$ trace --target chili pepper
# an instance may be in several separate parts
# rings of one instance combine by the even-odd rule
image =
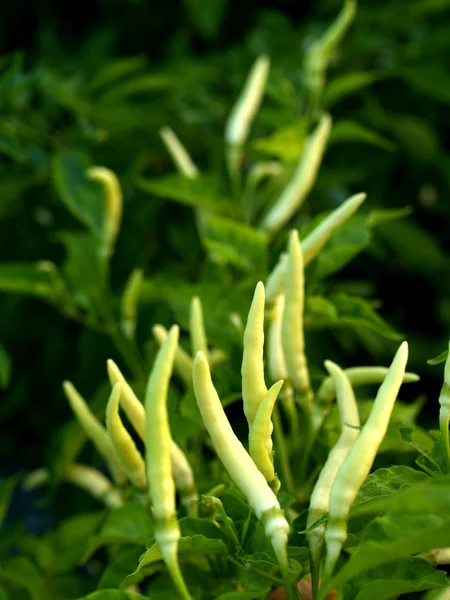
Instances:
[[[403,380],[408,356],[408,343],[403,342],[396,354],[387,374],[377,393],[372,410],[367,421],[338,471],[332,487],[329,504],[329,518],[325,535],[326,548],[325,577],[330,577],[340,554],[342,546],[347,537],[347,520],[351,506],[362,484],[369,473],[379,447],[386,433],[393,407]]]
[[[107,405],[106,418],[107,431],[120,459],[131,482],[134,486],[140,490],[147,490],[147,484],[144,459],[137,448],[132,438],[125,428],[119,414],[119,400],[121,393],[122,383],[116,383],[113,388]]]
[[[345,372],[337,364],[326,360],[325,365],[332,379],[336,389],[337,401],[339,409],[341,428],[341,434],[337,442],[330,452],[312,493],[308,512],[307,525],[308,530],[316,522],[326,515],[329,509],[331,489],[338,470],[347,456],[352,446],[359,434],[360,421],[355,396],[349,379]],[[320,561],[325,530],[325,523],[322,523],[307,533],[308,542],[310,547],[312,579],[314,589],[318,589],[318,581]]]
[[[178,344],[175,356],[174,369],[185,382],[190,385],[192,378],[192,367],[193,363],[192,359],[186,351]],[[153,325],[152,332],[159,345],[163,343],[167,336],[167,331],[161,324]]]
[[[89,493],[95,498],[101,501],[109,508],[117,508],[123,505],[123,501],[121,495],[114,487],[110,480],[102,473],[96,469],[90,466],[79,464],[70,464],[61,475],[61,479],[73,484]],[[48,483],[50,479],[50,473],[48,469],[44,468],[38,468],[27,475],[22,482],[22,486],[27,492],[38,488]]]
[[[305,268],[318,254],[334,232],[347,220],[352,216],[365,200],[366,194],[360,193],[351,197],[331,213],[311,232],[301,242],[303,254],[303,259]],[[276,296],[284,291],[285,276],[287,265],[287,253],[282,253],[276,265],[267,278],[266,287],[266,300],[268,304],[274,303]]]
[[[449,431],[448,433],[450,417],[450,351],[445,364],[444,373],[444,381],[439,398],[440,409],[439,418],[441,437],[447,464],[447,469],[450,470],[450,454]],[[449,344],[449,350],[450,348],[450,342]]]
[[[106,430],[92,413],[85,401],[77,391],[71,382],[65,381],[63,384],[63,390],[68,400],[72,410],[85,433],[95,446],[107,463],[116,484],[122,487],[127,481],[127,475],[123,467],[119,457]]]
[[[319,253],[334,232],[354,214],[363,203],[367,196],[365,193],[358,193],[349,198],[334,210],[305,237],[302,243],[302,247],[305,266],[309,264]]]
[[[123,501],[118,491],[112,485],[108,478],[99,471],[87,465],[77,464],[73,464],[68,467],[63,476],[65,480],[90,493],[92,496],[101,501],[110,508],[117,508],[123,505]]]
[[[200,175],[199,171],[186,149],[171,128],[167,127],[162,127],[159,132],[162,139],[176,166],[178,171],[188,179],[195,179]]]
[[[108,258],[112,253],[115,242],[120,229],[122,217],[122,207],[123,203],[122,194],[119,181],[114,172],[104,167],[92,167],[87,170],[88,178],[99,183],[104,187],[105,195],[104,225],[103,238],[103,245],[102,252],[105,258]]]
[[[107,367],[109,378],[112,385],[121,383],[121,390],[120,403],[133,427],[136,431],[141,439],[145,442],[146,438],[146,416],[144,407],[136,396],[117,366],[112,360],[107,360]],[[197,508],[198,495],[196,491],[193,473],[188,461],[183,452],[172,439],[171,447],[172,469],[173,474],[182,503],[188,507],[190,514],[195,515]]]
[[[207,339],[204,326],[203,311],[201,301],[198,296],[193,296],[190,307],[189,328],[191,341],[192,353],[193,357],[198,351],[202,351],[207,357],[209,356]]]
[[[249,449],[250,455],[254,462],[265,478],[271,488],[277,493],[280,487],[280,483],[274,471],[273,459],[267,448],[267,439],[271,434],[270,428],[272,412],[279,393],[284,382],[281,380],[274,384],[267,392],[258,409],[249,434]]]
[[[178,543],[180,536],[179,524],[176,516],[175,487],[171,464],[171,445],[172,441],[167,412],[167,395],[178,341],[179,331],[178,326],[173,326],[170,330],[166,339],[158,351],[147,385],[145,400],[145,407],[146,413],[149,417],[146,424],[146,462],[147,478],[153,503],[153,510],[155,522],[155,537],[159,545],[162,555],[171,575],[173,582],[181,596],[187,600],[191,598],[186,586],[179,566],[178,555]]]
[[[317,392],[313,409],[313,427],[314,431],[318,431],[326,418],[329,412],[335,393],[335,384],[333,378],[329,376],[324,379]],[[345,373],[353,387],[369,384],[381,383],[386,376],[389,370],[387,367],[379,367],[363,366],[345,369]],[[413,373],[405,372],[403,379],[403,383],[409,383],[416,382],[421,378]]]
[[[244,411],[250,429],[259,406],[267,392],[264,376],[264,316],[265,292],[263,283],[259,282],[256,287],[248,315],[247,322],[244,333],[243,354],[241,371],[242,377],[242,392]]]
[[[122,314],[121,326],[126,336],[127,337],[132,339],[135,333],[136,325],[137,307],[141,288],[143,281],[143,271],[140,269],[136,269],[131,273],[124,290],[121,299],[121,316]]]
[[[290,234],[285,288],[285,304],[282,319],[281,331],[283,351],[290,382],[299,395],[305,410],[310,413],[312,406],[312,395],[304,348],[304,336],[303,321],[305,290],[304,285],[304,272],[302,250],[297,231],[293,230]]]
[[[279,294],[276,299],[274,305],[268,315],[269,328],[267,350],[267,362],[269,375],[272,382],[282,379],[285,381],[284,385],[279,394],[280,399],[287,413],[293,439],[295,440],[299,439],[298,430],[298,415],[293,396],[293,389],[288,379],[288,375],[283,351],[281,333],[282,319],[284,310],[285,300],[284,294]]]
[[[259,470],[235,434],[225,414],[219,397],[213,384],[207,359],[203,353],[199,352],[194,359],[193,380],[194,390],[201,415],[219,457],[234,482],[246,497],[250,505],[264,526],[265,531],[273,546],[292,598],[292,584],[290,580],[286,549],[289,530],[289,525],[274,493],[268,484],[264,476]]]
[[[329,61],[333,52],[345,34],[354,18],[356,13],[356,0],[346,0],[343,8],[337,18],[318,40],[313,43],[306,53],[304,64],[305,78],[306,85],[309,90],[313,113],[317,108],[325,82],[325,76]]]
[[[282,228],[292,217],[304,201],[311,190],[316,178],[328,140],[331,129],[331,117],[327,114],[323,115],[316,128],[308,138],[305,147],[293,176],[271,209],[264,218],[261,225],[263,229],[271,233],[274,233]]]
[[[272,304],[276,299],[279,294],[284,293],[285,280],[288,258],[288,253],[282,252],[276,265],[269,275],[266,282],[266,300],[268,304]]]
[[[270,66],[270,59],[266,56],[260,56],[253,65],[240,95],[231,112],[226,125],[225,134],[225,139],[228,144],[233,145],[240,145],[244,144],[247,138],[251,124],[256,114],[261,103],[269,72]]]

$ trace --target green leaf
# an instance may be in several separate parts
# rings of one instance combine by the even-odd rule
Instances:
[[[354,579],[344,587],[344,596],[346,600],[390,600],[403,594],[445,587],[449,584],[444,572],[435,570],[426,560],[418,558],[408,558],[375,568]]]
[[[450,76],[444,66],[438,62],[433,61],[426,65],[415,65],[414,67],[404,68],[400,71],[399,75],[405,79],[409,84],[427,96],[446,104],[450,104]]]
[[[66,249],[67,257],[63,266],[63,271],[72,289],[72,295],[76,304],[85,310],[91,312],[102,312],[104,281],[104,273],[99,256],[97,240],[93,235],[85,232],[59,232],[58,236],[60,240],[64,245]]]
[[[202,220],[202,240],[212,260],[220,264],[230,264],[246,271],[254,271],[261,274],[266,270],[268,241],[264,234],[238,222],[221,217],[207,216]]]
[[[384,516],[375,518],[363,532],[360,542],[347,562],[334,579],[331,585],[334,587],[354,578],[360,574],[383,564],[435,548],[447,546],[450,533],[450,520],[439,515],[416,511],[412,513],[401,509],[391,512]]]
[[[140,594],[128,591],[124,591],[112,589],[106,589],[102,590],[99,590],[77,599],[78,600],[151,600],[151,598]]]
[[[368,246],[371,241],[372,237],[370,230],[358,219],[351,219],[338,230],[334,232],[324,247],[315,259],[315,272],[318,278],[325,278],[337,272],[350,262],[362,251]]]
[[[170,200],[199,209],[206,209],[215,212],[226,214],[232,212],[232,206],[229,200],[223,196],[219,183],[215,178],[207,176],[199,177],[195,179],[189,179],[177,174],[172,174],[156,179],[141,179],[137,181],[138,187],[147,192],[156,196]]]
[[[298,125],[292,126],[292,125],[278,129],[274,133],[267,137],[254,140],[251,145],[256,150],[267,155],[281,159],[284,162],[293,162],[301,156],[303,150],[306,137],[306,123],[301,121]]]
[[[333,303],[327,299],[321,296],[313,295],[315,296],[307,296],[306,302],[305,319],[305,325],[314,328],[320,328],[327,327],[334,324],[338,321],[338,313]]]
[[[90,166],[90,162],[85,154],[68,150],[64,150],[56,155],[52,162],[52,172],[54,184],[60,198],[70,212],[93,233],[100,238],[102,233],[103,223],[103,198],[100,186],[87,178],[86,171]]]
[[[0,481],[0,526],[1,526],[7,514],[12,497],[14,491],[20,478],[20,475],[14,475]]]
[[[96,589],[115,588],[123,587],[122,585],[129,574],[134,571],[139,563],[139,559],[142,554],[142,550],[139,548],[131,548],[119,553],[108,565],[103,572]],[[127,583],[123,585],[129,585]]]
[[[0,266],[0,291],[35,296],[48,301],[53,302],[56,297],[52,275],[47,271],[40,268],[39,264],[13,263],[2,263]]]
[[[333,144],[349,142],[357,142],[364,143],[375,146],[387,151],[392,152],[396,151],[396,145],[391,141],[372,130],[354,121],[348,120],[342,120],[334,123],[330,136],[329,144]]]
[[[364,299],[350,296],[343,293],[332,295],[330,299],[337,309],[339,325],[347,325],[353,328],[357,328],[361,327],[369,329],[388,339],[395,340],[399,340],[402,336],[393,330],[375,311],[371,303]]]
[[[382,79],[384,74],[365,72],[351,72],[338,77],[329,82],[324,91],[323,98],[324,105],[329,108],[330,107],[354,92],[369,86],[376,81]]]
[[[254,600],[255,598],[255,592],[239,591],[237,592],[229,592],[219,595],[216,600]]]
[[[185,4],[188,10],[191,19],[200,33],[209,38],[216,36],[218,32],[224,16],[227,5],[226,0],[186,0]]]
[[[18,556],[7,559],[3,559],[0,566],[0,581],[2,580],[22,587],[26,589],[33,600],[42,600],[44,597],[44,581],[42,576],[32,561],[24,556]]]
[[[427,360],[427,364],[431,365],[432,366],[437,365],[443,363],[447,360],[449,352],[449,350],[446,350],[434,358]]]
[[[379,226],[381,224],[399,219],[403,219],[413,213],[414,209],[410,206],[406,206],[401,208],[387,209],[377,209],[370,211],[366,218],[366,222],[367,226],[371,228]]]
[[[104,511],[95,512],[77,515],[63,521],[55,530],[45,534],[39,544],[36,558],[40,567],[47,572],[56,574],[69,573],[79,562],[83,556],[92,537],[95,533],[104,517]]]
[[[11,359],[8,353],[2,344],[0,344],[0,388],[5,389],[9,384],[11,372]]]
[[[198,554],[203,555],[219,554],[223,555],[227,555],[227,548],[224,542],[220,539],[209,539],[202,535],[195,535],[191,537],[181,537],[179,541],[179,555],[185,554],[188,561],[192,555]],[[141,557],[137,569],[129,576],[129,580],[134,583],[139,580],[136,577],[143,569],[163,560],[159,546],[156,541]]]
[[[392,125],[392,130],[398,141],[408,153],[411,159],[418,163],[423,163],[427,164],[432,163],[439,158],[440,148],[439,137],[428,122],[408,115],[396,115]]]
[[[208,539],[217,539],[226,542],[227,538],[226,534],[218,527],[208,519],[202,519],[191,517],[183,517],[179,522],[181,532],[183,537],[191,537],[193,538],[200,535]]]
[[[370,506],[366,504],[375,498],[391,496],[410,487],[415,484],[429,480],[429,476],[422,472],[407,466],[399,465],[388,468],[381,468],[368,475],[359,492],[354,502],[351,514],[358,513],[356,507],[364,504],[366,509]]]
[[[99,534],[91,538],[88,548],[82,560],[86,562],[93,553],[97,551],[100,547],[117,543],[130,544],[144,546],[153,535],[154,530],[149,508],[145,506],[134,504],[128,504],[115,510],[108,515],[100,530]]]

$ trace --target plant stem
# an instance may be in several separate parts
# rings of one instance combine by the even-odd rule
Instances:
[[[288,493],[294,494],[294,481],[290,465],[288,452],[285,441],[279,409],[276,403],[275,404],[272,417],[274,427],[275,443],[284,483],[288,492]]]
[[[439,416],[439,421],[441,437],[443,447],[447,466],[447,470],[450,471],[450,452],[449,433],[450,409],[446,406],[441,406]]]
[[[287,600],[301,600],[298,590],[289,570],[289,565],[286,546],[287,542],[287,535],[278,535],[276,534],[271,537],[271,542],[278,560],[279,564],[281,570],[285,588]]]

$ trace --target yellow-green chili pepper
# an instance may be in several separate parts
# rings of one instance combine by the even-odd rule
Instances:
[[[273,409],[279,393],[284,382],[281,380],[271,386],[260,405],[258,409],[249,434],[249,452],[251,457],[258,468],[264,476],[272,489],[277,493],[280,487],[280,482],[276,476],[273,463],[273,459],[267,448],[267,439],[271,434],[271,418]]]
[[[125,334],[129,338],[133,338],[135,333],[136,325],[137,309],[141,287],[143,282],[143,273],[142,269],[134,269],[130,276],[121,297],[121,326]]]
[[[105,197],[104,224],[104,242],[102,252],[105,258],[108,258],[112,253],[117,236],[119,232],[122,218],[122,207],[123,203],[122,194],[119,181],[114,172],[104,167],[95,166],[88,169],[87,174],[88,178],[99,183],[104,187]]]
[[[190,307],[189,327],[192,351],[192,355],[195,356],[198,351],[202,351],[207,357],[209,356],[207,339],[204,326],[203,311],[201,301],[198,296],[193,296]]]
[[[347,521],[351,506],[362,484],[369,473],[380,445],[386,433],[392,411],[404,376],[408,355],[408,343],[403,342],[396,354],[387,375],[379,389],[369,417],[343,463],[337,472],[331,492],[329,504],[329,518],[325,535],[326,548],[325,577],[330,577],[340,554],[343,544],[347,537]]]
[[[313,427],[314,431],[318,431],[329,413],[335,394],[335,384],[333,378],[329,376],[324,379],[316,394],[313,410]],[[380,383],[384,380],[389,370],[387,367],[379,367],[363,366],[345,369],[345,373],[353,387],[364,385]],[[417,382],[420,378],[417,374],[406,372],[403,378],[403,383],[408,383]]]
[[[352,216],[365,200],[367,194],[361,193],[351,197],[331,213],[311,232],[301,242],[303,254],[303,260],[305,268],[315,258],[334,232],[347,220]],[[285,276],[287,265],[287,253],[282,253],[276,265],[267,278],[266,287],[266,300],[268,304],[273,303],[278,295],[284,291]]]
[[[448,468],[450,471],[450,454],[449,431],[448,433],[450,417],[450,342],[449,344],[449,354],[446,361],[444,371],[444,381],[439,398],[440,410],[439,417],[441,437]]]
[[[317,108],[322,90],[324,86],[326,70],[332,54],[335,49],[345,34],[354,18],[356,13],[356,0],[345,0],[344,6],[337,18],[318,40],[309,48],[306,54],[304,63],[305,79],[306,85],[310,92],[313,111]]]
[[[107,367],[108,373],[111,384],[121,383],[121,390],[120,403],[133,427],[136,431],[141,439],[145,442],[146,438],[146,416],[144,407],[141,403],[117,366],[112,360],[107,360]],[[193,473],[188,461],[182,450],[177,445],[173,439],[171,445],[172,470],[176,485],[180,495],[181,502],[187,506],[191,515],[195,515],[197,510],[198,495],[195,486]]]
[[[302,250],[297,231],[293,230],[289,237],[289,246],[285,290],[285,304],[282,319],[282,325],[281,329],[283,352],[290,381],[299,395],[305,409],[309,412],[311,408],[312,396],[306,358],[304,348],[304,335],[303,320],[305,292]]]
[[[193,362],[191,356],[178,344],[175,357],[174,369],[183,380],[188,384],[190,384],[192,377],[192,370]],[[161,324],[153,325],[152,332],[159,345],[163,343],[167,336],[167,331]]]
[[[123,424],[119,414],[119,400],[121,393],[122,383],[116,383],[113,388],[107,405],[106,416],[106,420],[107,430],[119,457],[132,484],[140,490],[147,490],[147,484],[144,459]]]
[[[86,434],[106,461],[116,484],[120,486],[125,485],[128,479],[116,450],[106,430],[96,418],[91,411],[85,401],[77,391],[71,382],[65,381],[63,384],[63,389],[71,407],[79,423]]]
[[[289,531],[289,525],[274,493],[246,450],[234,433],[224,411],[219,397],[212,382],[208,362],[203,353],[199,351],[194,361],[193,378],[194,390],[199,408],[204,422],[219,457],[234,482],[246,497],[250,505],[264,525],[265,531],[273,546],[287,584],[288,597],[293,598],[290,586],[290,579],[287,559],[286,548]]]
[[[270,59],[266,56],[260,56],[254,64],[248,76],[243,89],[231,112],[226,125],[225,134],[225,139],[228,144],[233,145],[240,145],[244,144],[248,136],[250,127],[261,103],[269,72],[270,64]]]
[[[191,598],[186,586],[179,566],[178,555],[178,543],[180,536],[180,530],[176,515],[175,483],[172,472],[171,459],[171,446],[172,442],[167,411],[167,399],[169,384],[172,373],[176,350],[178,342],[179,330],[178,326],[173,326],[158,352],[148,381],[145,399],[145,407],[148,417],[146,425],[146,462],[147,476],[150,492],[152,498],[155,523],[155,537],[159,545],[162,555],[171,575],[173,581],[180,595],[187,600]]]
[[[244,334],[243,355],[241,371],[242,377],[242,392],[244,411],[246,417],[250,428],[256,415],[258,408],[267,392],[264,376],[264,318],[265,292],[263,283],[259,282],[256,287],[248,316]]]
[[[171,128],[167,127],[162,127],[159,132],[162,139],[176,166],[178,171],[188,179],[195,179],[200,175],[199,171],[186,149]]]
[[[330,213],[317,227],[306,236],[302,242],[302,247],[305,266],[309,264],[319,253],[334,232],[355,213],[365,200],[367,196],[365,193],[359,193],[350,197],[337,208]]]
[[[358,409],[354,393],[348,377],[340,367],[331,361],[326,361],[325,365],[333,380],[336,389],[337,401],[339,409],[341,428],[341,434],[337,442],[330,452],[317,481],[311,496],[307,522],[307,528],[311,527],[314,523],[326,515],[329,509],[331,490],[338,470],[347,456],[352,446],[359,434],[360,423]],[[317,589],[320,561],[325,531],[325,523],[322,523],[308,532],[307,536],[310,549],[313,586]]]
[[[262,228],[270,233],[274,233],[282,228],[292,217],[307,197],[313,186],[317,176],[318,171],[328,140],[331,129],[331,117],[325,114],[321,119],[316,128],[311,134],[306,142],[305,147],[296,169],[292,178],[263,220],[262,224]]]

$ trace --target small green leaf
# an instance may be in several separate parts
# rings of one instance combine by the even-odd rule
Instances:
[[[191,19],[200,33],[207,38],[211,38],[217,35],[227,7],[228,6],[225,0],[186,0],[185,4],[188,10]]]
[[[367,226],[371,228],[379,226],[381,224],[399,219],[403,219],[413,213],[414,210],[412,206],[406,206],[401,208],[387,209],[377,209],[370,211],[366,218],[366,222]]]
[[[11,372],[11,359],[8,353],[2,344],[0,344],[0,388],[5,389],[9,384]]]
[[[102,191],[98,185],[88,179],[85,171],[91,166],[87,156],[79,152],[64,150],[55,156],[52,163],[52,171],[54,183],[57,191],[66,208],[96,236],[101,236],[103,224],[103,202]]]
[[[431,365],[432,366],[437,365],[443,363],[447,360],[449,351],[448,349],[435,357],[427,360],[427,364]]]
[[[39,544],[36,559],[41,568],[47,572],[56,574],[69,573],[78,564],[86,550],[89,542],[99,526],[104,517],[104,511],[77,515],[62,522],[56,529],[44,535]]]
[[[305,325],[310,326],[313,328],[318,328],[327,327],[334,324],[338,321],[338,313],[334,304],[327,299],[321,296],[313,295],[315,296],[307,296],[306,302],[305,319]]]
[[[301,156],[303,150],[306,136],[305,122],[301,122],[295,126],[290,125],[277,130],[268,137],[258,139],[252,142],[252,147],[256,150],[267,155],[281,159],[284,162],[293,162]]]
[[[53,280],[51,274],[47,271],[40,269],[38,264],[14,263],[4,263],[0,265],[0,291],[35,296],[48,301],[54,301],[56,297]]]
[[[418,558],[408,558],[375,568],[354,579],[344,587],[345,600],[390,600],[404,594],[445,587],[449,584],[444,572],[434,569],[426,560]]]
[[[347,325],[353,328],[363,327],[371,330],[388,339],[394,340],[398,340],[403,337],[393,330],[375,311],[371,303],[364,299],[350,296],[343,293],[332,295],[330,299],[336,307],[338,314],[338,321],[339,325]]]
[[[338,230],[334,232],[329,240],[315,259],[315,272],[318,278],[325,278],[335,273],[340,270],[351,261],[370,244],[372,237],[370,230],[359,219],[353,218],[346,223]]]
[[[394,152],[397,146],[392,142],[374,131],[358,123],[350,120],[342,120],[335,123],[330,134],[330,144],[333,144],[349,142],[357,142],[369,144],[390,152]]]
[[[139,563],[139,559],[142,554],[142,550],[139,548],[131,548],[119,553],[108,565],[103,572],[96,589],[116,588],[120,588],[129,574],[134,571]],[[127,583],[123,585],[128,585]]]
[[[246,271],[256,271],[256,276],[263,273],[266,268],[268,240],[264,234],[238,222],[221,217],[207,216],[202,223],[202,239],[212,260],[220,264],[230,264]]]
[[[154,530],[149,508],[138,504],[128,504],[115,510],[108,515],[98,534],[91,538],[86,552],[82,560],[86,562],[93,553],[103,546],[118,543],[137,545],[144,546],[153,535]]]
[[[223,194],[219,183],[215,178],[204,176],[193,179],[189,179],[177,174],[173,174],[156,179],[141,179],[137,181],[138,187],[145,191],[158,197],[177,202],[190,206],[194,208],[212,210],[210,211],[226,214],[232,212],[232,206],[227,198]]]
[[[42,575],[34,564],[30,559],[23,556],[17,556],[7,559],[3,559],[0,568],[0,580],[13,583],[26,589],[33,600],[43,600],[44,582]]]
[[[99,590],[87,595],[77,599],[78,600],[151,600],[151,598],[137,593],[126,591],[111,589],[106,589],[102,590]]]
[[[14,475],[0,481],[0,526],[1,526],[7,514],[14,490],[20,478],[20,475]]]
[[[382,79],[384,75],[380,73],[360,72],[351,72],[335,78],[326,86],[323,96],[323,101],[326,107],[330,107],[354,92],[369,86],[376,81]]]

